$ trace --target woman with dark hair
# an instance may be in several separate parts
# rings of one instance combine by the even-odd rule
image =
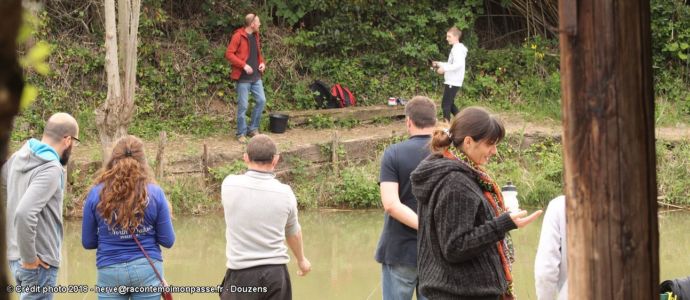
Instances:
[[[144,154],[143,144],[140,139],[130,135],[122,138],[115,143],[110,160],[96,180],[85,201],[83,210],[82,243],[85,249],[96,249],[96,263],[98,270],[99,299],[160,299],[162,293],[134,293],[130,291],[111,290],[107,288],[121,286],[134,287],[163,285],[157,273],[163,274],[161,247],[171,248],[175,240],[168,203],[162,190],[155,182],[152,176]]]
[[[512,244],[507,233],[511,230],[528,225],[540,215],[540,210],[525,218],[527,211],[508,213],[504,205],[500,190],[497,185],[486,172],[483,167],[497,151],[496,145],[504,138],[505,130],[501,121],[480,107],[470,107],[463,110],[454,118],[450,128],[435,129],[431,142],[431,155],[423,161],[411,175],[413,193],[418,201],[419,228],[418,233],[418,274],[421,293],[431,299],[513,299],[511,268],[513,257]]]

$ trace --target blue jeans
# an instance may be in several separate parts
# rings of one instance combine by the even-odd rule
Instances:
[[[238,99],[237,116],[236,118],[237,122],[237,128],[236,135],[241,136],[246,135],[250,132],[258,130],[262,113],[266,102],[262,80],[257,81],[252,83],[248,82],[243,83],[239,82],[236,85]],[[246,112],[248,108],[248,100],[250,90],[254,98],[256,103],[251,114],[251,122],[247,130],[246,117]]]
[[[383,300],[407,300],[412,299],[413,292],[417,289],[417,298],[419,300],[426,300],[425,296],[421,296],[417,287],[418,283],[417,268],[409,266],[396,264],[397,265],[382,264],[382,284]]]
[[[116,289],[110,293],[98,293],[98,299],[144,299],[157,300],[161,298],[161,293],[133,293],[118,291],[116,287],[125,286],[129,287],[152,286],[160,286],[161,282],[156,275],[151,266],[146,258],[142,258],[127,262],[120,263],[98,268],[98,272],[97,287],[115,287]],[[161,276],[164,276],[162,262],[154,259],[154,264]]]
[[[51,266],[47,269],[40,266],[36,269],[28,269],[22,268],[19,260],[14,260],[9,262],[11,271],[14,276],[17,287],[18,286],[30,287],[35,286],[56,286],[58,268]],[[49,293],[23,293],[19,296],[21,300],[47,299],[48,300],[53,299],[53,294]]]

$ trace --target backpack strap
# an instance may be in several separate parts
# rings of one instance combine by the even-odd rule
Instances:
[[[341,85],[340,84],[336,84],[332,87],[331,91],[334,96],[338,98],[339,102],[339,106],[342,108],[345,107],[345,101]]]
[[[349,97],[348,101],[349,100],[347,104],[350,106],[355,106],[356,102],[356,98],[355,97],[352,93],[348,88],[344,88],[344,90],[347,94]]]
[[[153,270],[163,286],[167,286],[167,283],[159,273],[154,264],[152,260],[144,249],[140,242],[138,240],[134,232],[130,227],[130,233],[132,237],[140,249],[147,259]]]

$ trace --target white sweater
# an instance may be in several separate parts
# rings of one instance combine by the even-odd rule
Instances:
[[[565,196],[559,196],[550,202],[544,216],[538,248],[535,260],[535,283],[537,298],[539,300],[552,300],[556,299],[560,300],[567,299],[567,262],[565,204]]]
[[[455,43],[452,48],[447,62],[442,62],[439,64],[443,69],[445,71],[444,76],[444,84],[450,85],[456,87],[462,86],[464,80],[465,68],[465,60],[467,55],[468,49],[461,43]]]
[[[292,236],[300,231],[296,198],[291,188],[275,179],[273,174],[249,170],[243,175],[230,175],[224,179],[221,188],[221,198],[225,213],[226,229],[226,243],[227,268],[237,270],[263,265],[287,264],[290,258],[285,243],[286,237]]]

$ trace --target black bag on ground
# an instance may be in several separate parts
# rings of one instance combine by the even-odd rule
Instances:
[[[319,80],[315,80],[310,86],[309,84],[309,88],[314,94],[317,108],[339,108],[340,106],[339,100],[331,94],[330,90],[326,84]]]
[[[671,292],[675,295],[677,295],[679,300],[690,300],[690,277],[686,277],[684,278],[679,278],[665,281],[660,284],[660,293],[663,294],[667,292]]]

